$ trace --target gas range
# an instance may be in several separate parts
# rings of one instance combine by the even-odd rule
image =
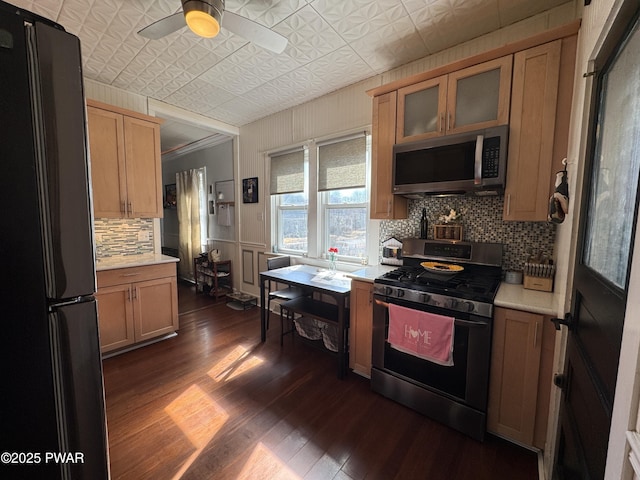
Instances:
[[[491,318],[493,313],[493,302],[502,278],[502,244],[477,243],[473,242],[457,242],[405,239],[403,243],[403,266],[376,278],[374,282],[374,294],[401,299],[406,302],[433,306],[442,309],[468,313]],[[463,270],[458,273],[443,273],[428,271],[419,264],[426,261],[434,261],[462,266]]]

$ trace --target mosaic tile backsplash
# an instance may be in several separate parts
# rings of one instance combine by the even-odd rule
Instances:
[[[495,242],[504,244],[503,270],[522,269],[530,251],[540,251],[554,257],[555,224],[544,222],[515,222],[502,220],[504,196],[491,197],[473,197],[469,196],[443,197],[426,197],[422,200],[409,200],[409,214],[407,220],[382,221],[380,228],[380,243],[393,236],[399,239],[412,237],[417,238],[420,233],[420,218],[425,207],[428,221],[427,238],[433,239],[433,225],[444,223],[437,219],[442,215],[449,214],[450,208],[463,213],[460,222],[463,226],[463,240],[477,242]]]
[[[96,259],[106,258],[114,256],[135,255],[154,252],[153,219],[142,219],[138,218],[130,219],[111,219],[97,218],[94,222],[94,227],[96,242]]]

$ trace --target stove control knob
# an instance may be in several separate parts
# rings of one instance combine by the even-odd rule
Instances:
[[[397,297],[404,297],[405,293],[405,291],[401,289],[398,289],[396,293]]]
[[[393,292],[393,288],[388,286],[386,287],[384,287],[384,295],[390,296]]]
[[[421,302],[426,304],[427,302],[428,304],[431,299],[431,296],[425,293],[422,293],[421,296]]]
[[[475,307],[474,303],[469,301],[465,301],[467,302],[461,302],[461,306],[464,307],[462,308],[468,312],[470,312],[474,311]]]

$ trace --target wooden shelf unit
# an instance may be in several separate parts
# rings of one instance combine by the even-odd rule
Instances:
[[[211,261],[206,257],[196,257],[194,260],[194,274],[196,293],[205,293],[217,299],[233,292],[233,287],[231,261],[227,260],[215,262]]]

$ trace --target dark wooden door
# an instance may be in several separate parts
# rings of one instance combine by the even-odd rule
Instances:
[[[592,125],[586,163],[577,254],[574,275],[571,315],[560,417],[560,432],[554,478],[589,480],[604,477],[627,295],[627,287],[638,204],[638,181],[640,165],[640,58],[640,29],[635,19],[629,26],[623,28],[598,72],[594,85]]]

